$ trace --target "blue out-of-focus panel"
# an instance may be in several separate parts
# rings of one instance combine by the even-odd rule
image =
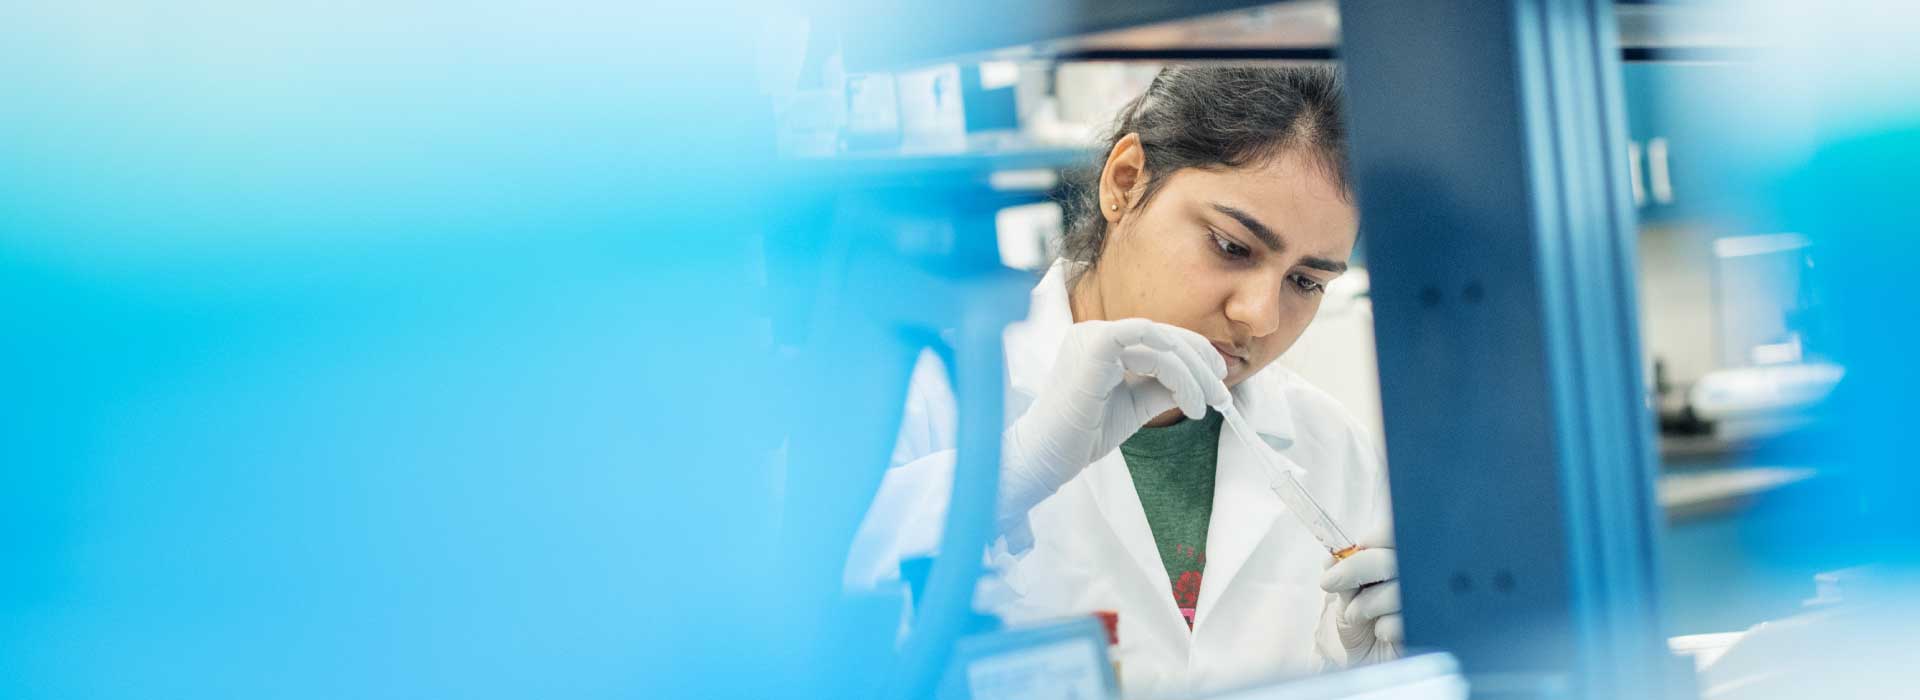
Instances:
[[[1643,225],[1684,225],[1734,233],[1765,233],[1791,231],[1770,185],[1807,159],[1803,144],[1811,135],[1820,108],[1816,101],[1806,99],[1770,58],[1714,62],[1660,62],[1624,64],[1621,73],[1629,119],[1629,136],[1641,151],[1642,200],[1636,210]]]
[[[6,3],[0,17],[0,331],[0,697],[600,697],[763,696],[779,674],[739,672],[745,663],[771,664],[751,625],[777,508],[764,332],[754,241],[768,194],[755,177],[773,151],[765,99],[754,93],[752,54],[732,12],[669,10],[646,3],[214,2]]]
[[[1343,28],[1352,99],[1353,150],[1374,299],[1392,485],[1410,643],[1447,649],[1460,657],[1467,671],[1562,668],[1572,653],[1567,609],[1571,601],[1565,528],[1555,495],[1560,490],[1544,343],[1537,246],[1532,243],[1519,92],[1511,77],[1515,37],[1510,3],[1441,3],[1429,10],[1343,5]]]
[[[1353,153],[1372,279],[1387,434],[1409,643],[1453,651],[1482,693],[1582,697],[1645,696],[1665,675],[1649,567],[1653,533],[1649,422],[1640,394],[1630,219],[1613,26],[1606,3],[1515,0],[1506,2],[1342,3],[1343,41],[1352,94]]]

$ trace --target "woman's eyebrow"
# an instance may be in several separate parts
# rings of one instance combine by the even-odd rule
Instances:
[[[1214,209],[1237,220],[1274,252],[1281,252],[1285,247],[1284,242],[1270,229],[1249,213],[1231,206],[1215,202],[1209,202]],[[1307,256],[1299,262],[1303,266],[1336,274],[1343,274],[1349,267],[1345,263],[1317,256]]]
[[[1211,207],[1221,213],[1233,218],[1239,222],[1272,251],[1279,252],[1285,248],[1284,242],[1270,229],[1252,215],[1237,208],[1216,202],[1210,202]]]
[[[1303,266],[1332,273],[1336,275],[1342,274],[1349,268],[1346,263],[1315,256],[1309,256],[1302,259],[1299,263]]]

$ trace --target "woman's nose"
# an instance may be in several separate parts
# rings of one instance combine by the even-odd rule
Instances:
[[[1264,280],[1245,284],[1238,288],[1228,302],[1225,311],[1229,321],[1246,326],[1251,337],[1264,337],[1277,331],[1280,324],[1280,292],[1279,285]]]

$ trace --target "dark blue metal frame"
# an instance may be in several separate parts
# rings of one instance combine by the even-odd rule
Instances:
[[[1457,653],[1481,696],[1655,697],[1665,692],[1671,676],[1656,599],[1654,467],[1650,418],[1641,389],[1632,209],[1625,191],[1624,122],[1612,4],[1590,0],[1388,3],[1353,0],[1342,4],[1343,42],[1352,95],[1353,155],[1370,266],[1409,643]]]

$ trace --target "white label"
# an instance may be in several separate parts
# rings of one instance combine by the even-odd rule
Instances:
[[[1099,659],[1091,639],[1081,638],[1007,652],[972,661],[967,669],[970,692],[974,700],[1094,700],[1105,696]]]

